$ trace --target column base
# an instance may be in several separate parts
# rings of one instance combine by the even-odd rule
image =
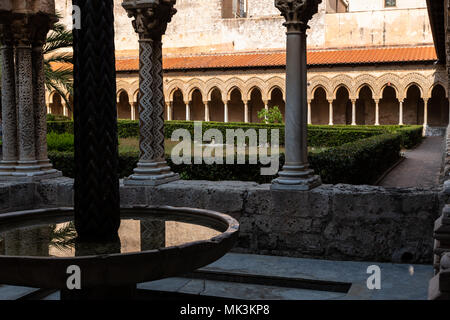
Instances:
[[[283,190],[304,191],[308,191],[313,189],[321,185],[322,183],[320,176],[314,174],[314,170],[310,169],[305,166],[284,166],[282,171],[279,173],[279,177],[272,181],[271,190]]]
[[[0,181],[8,181],[27,182],[31,182],[40,181],[40,180],[57,178],[62,176],[62,172],[52,168],[52,164],[48,161],[43,161],[42,163],[37,161],[0,161]]]
[[[178,174],[172,172],[170,168],[165,161],[163,162],[139,162],[136,169],[134,169],[134,174],[124,180],[124,185],[141,186],[156,186],[179,180],[180,178]]]
[[[0,181],[15,182],[35,182],[48,179],[52,179],[62,177],[62,172],[55,169],[42,171],[31,171],[27,172],[13,171],[4,171],[0,169]]]

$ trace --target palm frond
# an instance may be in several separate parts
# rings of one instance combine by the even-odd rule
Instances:
[[[73,64],[73,57],[72,53],[56,53],[50,56],[49,56],[45,59],[45,63],[49,64],[54,63],[62,63]]]

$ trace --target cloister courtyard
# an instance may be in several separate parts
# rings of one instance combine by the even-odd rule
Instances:
[[[85,300],[198,301],[207,305],[210,301],[260,300],[264,303],[257,313],[274,312],[269,300],[449,300],[450,214],[449,1],[405,0],[142,0],[72,1],[54,0],[0,0],[1,131],[0,192],[0,300]],[[216,316],[223,311],[176,305],[168,311],[174,318],[190,315]]]

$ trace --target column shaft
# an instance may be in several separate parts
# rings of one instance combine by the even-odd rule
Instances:
[[[153,40],[153,54],[152,58],[153,72],[153,89],[152,87],[153,95],[153,110],[152,114],[153,120],[153,139],[154,159],[151,159],[157,162],[165,162],[165,148],[164,125],[164,112],[165,104],[163,88],[163,78],[162,55],[162,42],[159,40]]]
[[[249,122],[249,112],[248,101],[244,101],[244,122],[247,123]]]
[[[228,102],[225,102],[224,105],[224,122],[227,123],[229,122],[229,117]]]
[[[191,117],[190,103],[188,100],[186,103],[185,101],[186,109],[186,121],[190,121]]]
[[[312,123],[312,115],[311,102],[312,101],[308,100],[308,125],[311,125]]]
[[[353,99],[351,100],[352,104],[352,123],[350,124],[355,125],[357,124],[356,121],[356,100]]]
[[[379,118],[379,101],[377,98],[375,101],[375,124],[376,126],[380,125]]]
[[[32,52],[31,45],[21,45],[16,48],[18,57],[17,66],[19,76],[18,81],[18,130],[19,152],[19,164],[25,165],[25,170],[32,170],[37,169],[34,167],[27,168],[27,165],[37,164],[35,147],[36,145],[34,137],[35,132],[33,100],[32,71]]]
[[[333,104],[333,100],[329,100],[329,124],[330,126],[334,125]]]
[[[404,124],[403,119],[403,107],[404,102],[405,101],[401,100],[399,102],[399,125],[403,125]]]
[[[424,100],[424,126],[428,126],[428,101],[430,100],[426,99],[422,99]]]
[[[210,121],[210,114],[209,105],[209,101],[204,101],[205,113],[205,120],[206,122]]]
[[[44,169],[49,169],[52,167],[48,158],[47,145],[47,131],[45,93],[44,64],[43,49],[42,45],[37,45],[33,47],[33,83],[34,95],[33,99],[34,103],[34,111],[36,146],[36,159],[43,170]],[[65,111],[67,108],[65,105]]]
[[[140,91],[139,106],[140,115],[139,119],[140,125],[140,162],[142,161],[151,162],[155,157],[155,152],[153,146],[153,123],[154,119],[152,115],[154,110],[153,77],[153,41],[148,39],[139,41],[140,53],[140,58],[139,76],[140,82],[139,87]]]
[[[2,62],[1,66],[2,76],[2,129],[3,133],[2,140],[2,147],[3,157],[2,166],[15,166],[18,159],[17,134],[17,121],[16,98],[16,86],[14,64],[14,49],[12,45],[5,43],[1,48]]]
[[[286,113],[285,136],[285,154],[286,160],[282,170],[279,174],[279,178],[275,179],[272,185],[272,189],[279,190],[296,190],[305,191],[316,187],[321,184],[320,177],[315,175],[313,170],[309,169],[308,159],[307,138],[308,108],[307,93],[306,28],[303,27],[299,30],[290,31],[288,26],[287,39],[287,55],[286,78]]]

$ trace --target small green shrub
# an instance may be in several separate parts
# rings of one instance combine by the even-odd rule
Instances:
[[[283,123],[283,116],[278,106],[275,106],[267,110],[265,108],[260,110],[257,114],[258,118],[267,124]]]
[[[72,134],[67,133],[59,134],[52,132],[48,134],[47,135],[47,140],[48,150],[54,151],[67,152],[73,152],[74,150],[74,135]]]

